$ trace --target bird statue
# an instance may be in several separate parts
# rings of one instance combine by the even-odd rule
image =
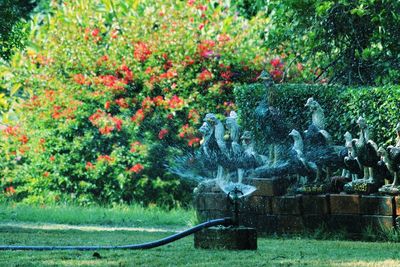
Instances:
[[[378,148],[375,142],[369,139],[368,127],[364,118],[360,116],[357,121],[358,125],[360,129],[359,139],[352,139],[352,145],[354,149],[354,153],[360,166],[361,166],[364,174],[364,179],[368,180],[368,182],[375,183],[377,182],[374,176],[374,170],[377,166],[377,164],[380,159],[378,152]]]
[[[399,180],[400,164],[400,147],[388,146],[387,150],[382,147],[381,146],[378,150],[379,155],[381,155],[386,166],[390,173],[392,173],[394,178],[392,184],[386,185],[379,189],[380,192],[385,193],[396,193],[396,194],[400,192],[399,183],[398,178]]]
[[[311,117],[312,122],[304,133],[304,138],[305,148],[304,152],[305,158],[308,162],[313,162],[316,166],[316,177],[315,182],[320,183],[324,182],[321,174],[325,171],[327,180],[329,180],[329,176],[332,168],[337,167],[339,160],[339,154],[336,150],[338,149],[331,145],[331,138],[328,132],[324,130],[325,126],[325,119],[323,110],[319,103],[312,98],[309,98],[306,103],[305,106],[309,108],[312,113]]]
[[[307,180],[306,183],[310,177],[315,176],[314,174],[316,173],[317,167],[315,163],[307,161],[304,155],[304,145],[303,140],[300,134],[297,130],[293,129],[289,134],[289,136],[291,136],[293,140],[293,145],[291,149],[290,154],[289,161],[292,168],[296,170],[296,175],[306,177]]]
[[[258,104],[254,112],[257,132],[255,133],[260,137],[257,143],[257,149],[263,153],[268,150],[271,165],[275,165],[287,156],[283,153],[288,150],[287,141],[289,140],[287,133],[291,130],[279,109],[270,105],[273,101],[276,89],[274,85],[274,81],[270,73],[264,70],[263,70],[257,79],[262,80],[265,88],[265,92],[261,100]],[[258,130],[260,134],[258,135]]]
[[[256,121],[256,127],[260,132],[262,137],[259,145],[263,146],[266,145],[265,150],[269,150],[269,157],[272,161],[271,164],[274,165],[285,157],[281,153],[287,149],[287,144],[288,138],[287,134],[290,130],[279,109],[276,108],[269,105],[267,97],[264,97],[259,103],[254,112]]]
[[[312,113],[311,118],[311,125],[309,126],[313,125],[317,128],[320,134],[324,136],[328,143],[331,143],[331,137],[329,133],[325,130],[325,119],[324,112],[322,108],[318,102],[311,97],[307,101],[305,105],[311,112]],[[304,133],[307,133],[308,129],[307,131]]]
[[[227,156],[228,152],[224,138],[225,133],[225,129],[224,126],[221,121],[217,118],[215,114],[209,113],[205,116],[204,120],[213,130],[215,137],[215,139],[221,152],[225,155]]]
[[[318,102],[311,97],[310,99],[309,97],[306,103],[305,106],[306,108],[307,106],[312,113],[312,124],[313,124],[321,130],[325,130],[325,119],[324,112],[322,108]]]
[[[231,143],[231,149],[233,153],[234,156],[238,156],[242,151],[241,145],[239,144],[240,134],[240,128],[237,122],[237,115],[235,111],[231,111],[229,117],[226,117],[225,125],[229,131],[230,135],[229,135]]]
[[[358,180],[361,174],[362,176],[362,172],[361,167],[358,162],[355,156],[355,153],[352,142],[353,139],[351,134],[347,131],[344,135],[345,139],[345,149],[344,149],[340,152],[340,156],[341,160],[344,164],[344,167],[342,172],[342,176],[344,177],[351,178],[352,181]]]
[[[248,156],[251,156],[255,158],[259,166],[267,164],[269,158],[264,155],[259,154],[254,148],[254,141],[253,136],[251,131],[244,131],[241,137],[242,143],[242,149],[244,150],[244,154]]]

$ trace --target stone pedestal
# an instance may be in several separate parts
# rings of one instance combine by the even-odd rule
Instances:
[[[274,197],[272,200],[272,211],[274,215],[301,215],[301,197],[302,196],[299,195],[295,196],[288,196]]]
[[[360,215],[348,214],[335,214],[330,217],[328,226],[330,230],[335,231],[345,231],[349,233],[354,233],[359,234],[361,233],[363,229],[362,225],[361,216]]]
[[[329,204],[328,200],[327,195],[303,195],[302,198],[303,214],[306,215],[325,215],[329,213]]]
[[[330,195],[331,214],[333,215],[337,214],[342,215],[342,214],[351,215],[359,215],[360,213],[360,195],[335,194]]]
[[[258,189],[251,195],[256,196],[276,196],[285,195],[288,184],[288,180],[285,178],[272,178],[268,179],[264,178],[252,178],[254,179],[249,179],[244,183],[248,183],[248,184],[256,187]]]
[[[360,209],[361,214],[366,215],[376,215],[389,216],[393,216],[394,210],[394,198],[389,196],[364,196],[364,194],[361,198]]]
[[[364,227],[372,227],[372,230],[377,231],[385,231],[392,230],[394,226],[394,220],[392,216],[385,216],[367,215],[363,215],[362,218],[362,223]]]
[[[194,244],[195,248],[200,249],[217,249],[240,250],[257,250],[257,233],[254,228],[236,227],[228,228],[230,227],[212,227],[210,228],[201,230],[201,231],[194,234]]]

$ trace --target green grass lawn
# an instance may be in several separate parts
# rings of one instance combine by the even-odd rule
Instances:
[[[13,203],[0,203],[0,223],[11,223],[15,222],[22,223],[39,223],[37,224],[48,223],[82,225],[120,226],[129,227],[160,227],[172,229],[180,229],[196,224],[195,210],[190,210],[180,209],[166,210],[156,207],[145,208],[139,205],[129,206],[118,206],[110,208],[98,207],[62,206],[30,206]]]
[[[387,242],[368,242],[337,240],[319,240],[303,237],[263,237],[258,239],[258,251],[196,250],[193,245],[193,237],[190,236],[165,246],[149,250],[137,251],[126,251],[122,250],[108,251],[99,251],[101,258],[93,257],[93,251],[0,251],[0,266],[300,266],[304,265],[313,266],[400,266],[400,244]],[[82,230],[49,230],[21,227],[21,223],[33,226],[60,223],[65,224],[122,227],[150,227],[174,230],[186,228],[195,222],[193,210],[178,209],[171,211],[167,211],[157,208],[143,208],[139,206],[128,207],[124,206],[111,208],[91,207],[87,208],[79,207],[60,206],[50,207],[27,206],[11,204],[0,204],[0,245],[121,245],[141,243],[156,240],[172,234],[167,232],[154,232],[118,230],[114,231],[100,231],[89,228]]]
[[[400,266],[400,260],[399,245],[392,243],[377,243],[346,241],[333,241],[292,238],[258,238],[258,251],[196,250],[193,245],[193,237],[187,237],[165,246],[153,249],[140,251],[135,250],[131,251],[118,250],[114,251],[98,251],[102,258],[95,258],[92,251],[53,251],[49,252],[21,251],[0,251],[0,266],[297,266],[301,265],[322,266]],[[32,245],[95,245],[128,244],[145,242],[165,237],[169,233],[126,232],[128,231],[97,232],[72,230],[64,231],[55,230],[51,231],[24,229],[9,227],[0,227],[0,239],[2,244],[19,245],[19,244]]]

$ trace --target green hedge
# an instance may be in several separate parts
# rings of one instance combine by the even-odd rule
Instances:
[[[351,132],[354,138],[358,135],[358,131],[355,122],[360,115],[365,117],[370,127],[370,138],[374,140],[378,145],[383,145],[394,144],[396,136],[394,130],[395,126],[399,122],[400,108],[400,86],[374,87],[365,87],[359,88],[319,85],[293,84],[287,84],[283,85],[275,85],[270,89],[269,96],[269,102],[275,107],[279,108],[292,129],[305,130],[308,126],[311,120],[311,115],[308,110],[304,106],[309,97],[314,97],[324,109],[327,122],[327,130],[332,135],[334,142],[339,144],[344,142],[343,134],[347,131]],[[239,85],[235,89],[236,102],[239,110],[239,115],[241,123],[244,129],[250,129],[255,132],[257,137],[258,129],[256,129],[253,112],[262,98],[266,97],[264,84]]]

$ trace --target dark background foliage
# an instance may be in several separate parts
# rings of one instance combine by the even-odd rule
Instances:
[[[310,0],[302,1],[288,0],[286,1],[270,1],[268,7],[271,24],[267,28],[265,45],[297,57],[304,61],[311,61],[315,67],[319,68],[316,80],[327,78],[330,83],[339,83],[349,85],[399,84],[400,75],[399,69],[400,63],[400,7],[400,1],[394,0],[338,0],[332,1]]]

